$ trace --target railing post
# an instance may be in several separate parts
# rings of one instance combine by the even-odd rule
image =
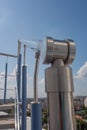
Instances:
[[[4,89],[4,103],[6,103],[6,99],[7,87],[7,75],[8,63],[6,61],[5,68],[5,76]]]
[[[26,51],[26,47],[24,44],[24,60],[22,68],[22,130],[26,130],[26,95],[27,81],[27,66],[25,64]]]

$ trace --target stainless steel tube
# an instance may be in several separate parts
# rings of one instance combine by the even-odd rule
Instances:
[[[59,83],[59,90],[60,106],[61,111],[62,115],[61,113],[62,121],[62,129],[65,130],[76,130],[75,119],[74,111],[73,100],[73,96],[74,88],[73,83],[72,72],[71,68],[67,66],[63,66],[63,67],[56,68],[58,69],[57,73],[58,71]]]
[[[61,130],[61,120],[60,109],[59,94],[59,90],[58,79],[57,68],[55,67],[50,67],[46,69],[45,72],[45,80],[46,88],[45,88],[47,93],[48,103],[49,117],[49,130]]]
[[[38,70],[39,62],[39,58],[40,52],[39,51],[35,53],[36,63],[35,64],[34,77],[34,101],[37,102],[38,102],[38,91],[37,88],[38,90],[37,86],[38,74]]]
[[[61,92],[60,95],[60,105],[61,103],[60,107],[61,111],[62,120],[61,124],[62,122],[62,130],[76,130],[75,117],[74,112],[73,101],[73,97],[71,92]]]

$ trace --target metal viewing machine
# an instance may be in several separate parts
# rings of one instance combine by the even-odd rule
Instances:
[[[27,87],[27,74],[26,55],[26,47],[28,47],[31,49],[35,50],[35,57],[36,63],[35,61],[34,81],[34,102],[31,103],[31,130],[41,130],[42,128],[42,124],[41,119],[42,115],[41,108],[41,104],[38,100],[38,73],[39,61],[41,57],[42,59],[43,64],[51,64],[51,67],[48,67],[45,71],[45,81],[46,87],[45,87],[47,95],[48,100],[49,118],[49,130],[76,130],[76,126],[75,119],[73,103],[73,97],[74,87],[73,83],[72,70],[69,66],[74,60],[76,52],[76,49],[74,41],[69,39],[65,40],[56,40],[50,37],[47,37],[42,43],[39,48],[35,48],[31,47],[30,43],[33,41],[29,41],[29,45],[25,44],[21,43],[23,42],[18,41],[18,56],[14,55],[2,53],[0,53],[1,56],[11,57],[17,59],[17,76],[16,74],[17,82],[17,86],[15,103],[15,130],[25,130],[27,129],[26,124],[26,107]],[[8,65],[6,61],[5,71],[5,75],[4,96],[4,104],[6,101],[7,79],[8,74],[7,73]],[[24,46],[24,53],[22,69],[22,74],[21,71],[22,56],[21,49],[21,44],[25,45]],[[21,90],[22,92],[22,112],[20,116],[20,109],[21,94]]]
[[[41,50],[41,54],[42,60],[44,64],[48,64],[51,63],[51,67],[48,67],[45,71],[45,76],[46,90],[48,99],[49,119],[49,130],[76,130],[75,118],[74,113],[73,100],[73,96],[74,88],[73,83],[72,70],[70,66],[69,68],[69,63],[70,65],[73,61],[75,57],[76,49],[75,44],[73,40],[62,40],[64,41],[56,40],[52,39],[54,38],[49,37],[48,36],[43,44],[42,44],[43,46]]]

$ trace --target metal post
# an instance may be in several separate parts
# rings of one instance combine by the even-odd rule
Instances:
[[[42,118],[41,120],[42,114],[41,107],[41,103],[38,102],[38,89],[37,91],[38,87],[37,89],[38,85],[37,87],[38,73],[39,59],[40,52],[38,52],[40,51],[36,52],[35,56],[36,60],[35,66],[34,77],[34,99],[35,103],[34,101],[31,105],[31,130],[41,130],[42,128]]]
[[[37,102],[38,102],[38,91],[37,88],[38,90],[37,86],[38,74],[38,70],[39,62],[39,58],[40,52],[36,52],[35,56],[36,60],[35,66],[34,77],[34,101]]]
[[[26,46],[24,46],[24,65],[22,67],[22,130],[26,130],[26,95],[27,81],[27,66],[25,64],[25,58],[26,54],[25,56],[26,52]]]
[[[26,130],[26,94],[27,80],[27,75],[26,77],[27,71],[27,66],[23,65],[25,66],[22,66],[22,130]]]
[[[19,40],[18,41],[18,53],[17,66],[17,93],[18,97],[17,102],[19,103],[21,100],[21,56],[22,58],[21,53],[21,44]],[[21,106],[17,105],[18,111],[17,110],[18,114],[18,119],[19,117],[18,122],[19,120],[18,124],[18,128],[20,129],[20,107]]]
[[[18,125],[16,124],[18,124],[17,119],[17,97],[16,86],[15,89],[15,130],[17,130]]]
[[[42,117],[41,119],[42,116],[41,103],[38,102],[38,103],[33,102],[31,105],[31,130],[42,130]]]
[[[46,90],[48,98],[49,108],[49,130],[56,130],[54,129],[63,130],[76,130],[75,119],[73,105],[73,95],[72,97],[74,89],[73,84],[72,72],[70,67],[66,66],[63,64],[63,60],[57,59],[59,60],[55,60],[57,61],[53,63],[52,67],[47,68],[45,72],[46,80]]]
[[[21,91],[21,44],[19,40],[18,43],[18,60],[17,73],[17,82],[18,94],[18,100],[20,103],[20,97],[21,99],[20,95]]]
[[[7,84],[7,75],[8,63],[6,61],[5,70],[5,78],[4,91],[4,103],[6,103],[6,96]]]
[[[23,63],[25,66],[26,58],[26,45],[24,45],[24,56],[23,60],[24,59]]]

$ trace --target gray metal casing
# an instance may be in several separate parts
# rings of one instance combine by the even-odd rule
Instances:
[[[49,115],[49,130],[76,130],[75,119],[74,113],[73,100],[73,95],[72,97],[74,89],[73,83],[72,72],[72,71],[70,67],[66,66],[61,66],[57,67],[50,67],[45,70],[45,77],[46,89],[45,87],[47,94],[48,99]]]
[[[61,59],[63,60],[65,64],[71,64],[73,61],[75,57],[76,51],[76,47],[74,41],[69,39],[65,40],[56,40],[50,37],[47,37],[43,42],[42,44],[41,55],[42,62],[45,64],[48,64],[53,62],[57,59]]]
[[[74,88],[72,76],[72,69],[70,67],[64,66],[62,67],[57,67],[59,68],[54,67],[50,67],[45,70],[45,74],[46,88],[46,92],[74,92]]]

